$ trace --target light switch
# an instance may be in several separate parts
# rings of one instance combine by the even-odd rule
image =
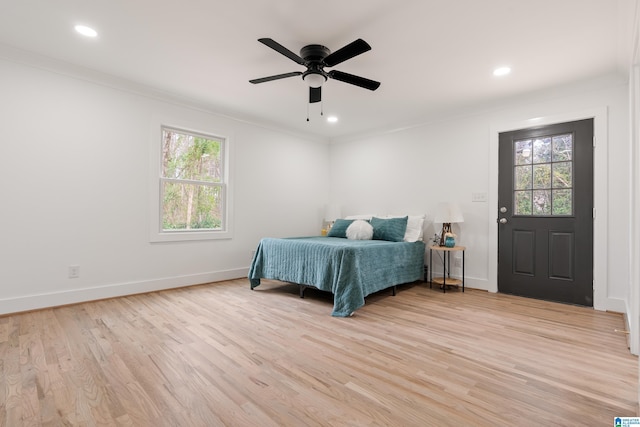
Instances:
[[[487,193],[482,192],[480,193],[472,193],[472,202],[486,202],[487,200]]]

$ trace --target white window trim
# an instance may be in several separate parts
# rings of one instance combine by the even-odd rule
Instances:
[[[190,241],[230,239],[233,237],[233,182],[232,175],[233,167],[232,160],[233,145],[231,141],[231,137],[228,132],[223,132],[200,125],[194,126],[190,123],[180,124],[174,124],[166,120],[158,120],[153,124],[151,135],[149,198],[149,238],[152,243]],[[225,208],[223,214],[223,230],[201,230],[163,231],[161,226],[162,222],[161,201],[160,197],[162,181],[161,176],[162,150],[161,146],[163,128],[170,128],[200,135],[210,135],[224,139],[223,155],[225,164],[224,173],[224,180],[226,184],[223,188],[225,199]]]

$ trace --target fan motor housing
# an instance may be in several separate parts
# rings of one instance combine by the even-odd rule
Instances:
[[[315,44],[311,44],[303,47],[300,51],[300,55],[305,61],[310,62],[317,62],[321,61],[332,52],[326,47],[322,45]]]

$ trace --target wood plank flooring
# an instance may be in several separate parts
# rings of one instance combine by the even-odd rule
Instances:
[[[7,426],[398,426],[504,426],[613,425],[614,416],[637,416],[638,360],[627,351],[625,335],[614,331],[624,328],[622,315],[583,308],[472,290],[443,293],[422,283],[401,286],[395,298],[385,291],[368,297],[366,305],[349,318],[331,318],[331,296],[309,288],[301,300],[296,286],[268,280],[251,292],[247,279],[243,279],[0,317],[0,425]]]

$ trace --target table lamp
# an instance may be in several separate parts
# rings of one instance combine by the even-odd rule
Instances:
[[[439,246],[445,246],[445,236],[448,232],[452,234],[451,228],[451,224],[465,222],[462,213],[458,204],[449,202],[439,204],[435,217],[434,218],[434,223],[442,223],[442,230],[440,238]]]

